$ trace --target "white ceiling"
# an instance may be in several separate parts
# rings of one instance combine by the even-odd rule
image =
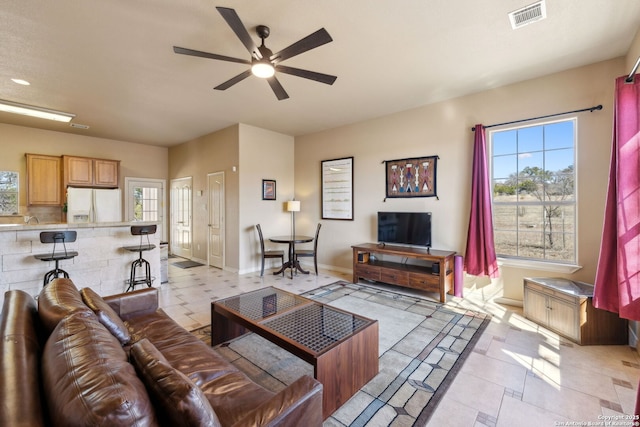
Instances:
[[[534,0],[321,0],[107,0],[9,0],[0,5],[0,98],[77,114],[73,122],[91,126],[88,130],[73,129],[66,124],[0,113],[0,122],[161,146],[178,144],[240,122],[295,136],[316,132],[600,61],[625,55],[640,25],[640,0],[546,0],[547,19],[512,31],[507,13],[531,4]],[[283,62],[287,65],[339,76],[333,87],[282,73],[277,76],[291,98],[279,102],[266,82],[252,76],[223,92],[211,88],[246,70],[246,65],[174,54],[173,45],[249,60],[249,54],[214,7],[218,6],[234,8],[253,37],[256,25],[263,24],[272,28],[266,44],[276,52],[324,26],[334,41]],[[20,78],[31,82],[30,86],[17,85],[9,79]]]

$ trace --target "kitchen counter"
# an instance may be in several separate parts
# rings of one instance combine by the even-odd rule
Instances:
[[[121,247],[140,244],[140,236],[132,236],[129,229],[133,225],[157,224],[153,222],[112,222],[110,223],[62,223],[0,224],[0,257],[1,263],[0,286],[0,307],[3,302],[5,291],[12,289],[21,289],[35,296],[41,291],[44,274],[55,267],[53,262],[44,262],[34,258],[35,254],[51,253],[54,244],[41,244],[39,237],[41,231],[68,230],[77,230],[77,241],[66,245],[68,250],[77,251],[79,255],[73,259],[62,261],[59,266],[67,272],[78,288],[89,287],[102,296],[123,292],[127,287],[132,262],[138,257],[138,253],[125,250]],[[143,252],[143,257],[150,262],[154,286],[160,286],[161,279],[160,266],[160,232],[149,236],[149,242],[157,247],[151,251]],[[143,242],[147,244],[147,239],[143,235]],[[135,289],[141,289],[140,284]]]
[[[0,232],[18,230],[53,230],[58,229],[62,230],[84,228],[94,228],[117,227],[124,226],[129,227],[135,225],[141,225],[156,224],[156,222],[140,221],[132,221],[128,222],[115,222],[93,223],[65,223],[43,222],[41,223],[33,222],[29,224],[24,223],[16,224],[0,224]]]

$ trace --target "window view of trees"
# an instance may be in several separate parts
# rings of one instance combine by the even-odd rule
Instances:
[[[9,171],[0,171],[0,214],[9,215],[18,214],[19,203],[18,178],[18,173]]]
[[[574,138],[574,120],[559,122],[492,133],[492,156],[494,233],[497,253],[502,256],[568,262],[575,262],[575,229],[576,207],[575,201]]]

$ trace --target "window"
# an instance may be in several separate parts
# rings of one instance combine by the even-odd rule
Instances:
[[[493,216],[495,245],[498,256],[576,264],[576,209],[575,136],[576,120],[572,119],[530,126],[490,132],[493,198]]]
[[[134,219],[140,221],[158,221],[159,201],[159,189],[157,188],[135,187],[133,191],[134,205]]]
[[[18,215],[19,199],[19,187],[18,172],[6,171],[0,171],[0,215]]]

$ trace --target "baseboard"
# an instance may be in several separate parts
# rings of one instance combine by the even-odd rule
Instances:
[[[353,273],[352,268],[343,268],[330,265],[322,264],[318,263],[318,269],[321,270],[321,269],[352,275]],[[306,270],[314,271],[314,265],[312,259],[308,258],[312,262],[306,262],[302,259],[300,259],[300,263],[302,267]]]
[[[502,297],[498,297],[493,299],[493,302],[500,304],[518,307],[523,307],[523,301],[509,298]]]

